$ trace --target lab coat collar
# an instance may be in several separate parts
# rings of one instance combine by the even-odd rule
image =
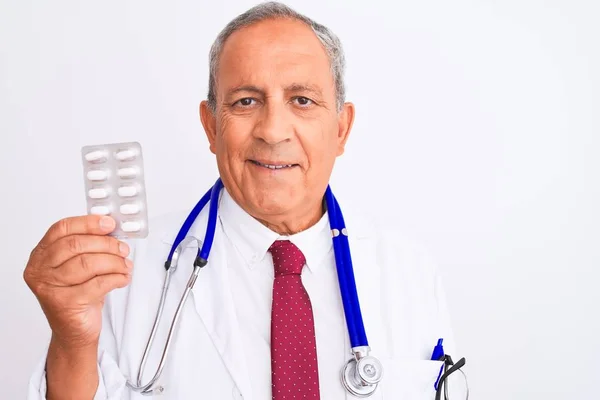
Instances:
[[[291,235],[281,235],[273,231],[251,216],[239,206],[226,190],[223,189],[219,217],[226,235],[233,245],[247,262],[249,268],[254,269],[267,255],[269,247],[277,240],[288,240],[295,244],[305,256],[308,269],[314,274],[323,259],[331,249],[332,245],[327,212],[326,212],[316,224],[301,232]]]

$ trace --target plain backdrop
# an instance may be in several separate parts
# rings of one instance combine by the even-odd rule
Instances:
[[[347,55],[348,99],[357,105],[357,118],[345,155],[338,160],[331,184],[343,205],[353,203],[396,225],[428,248],[444,277],[458,342],[466,359],[473,400],[599,399],[600,315],[599,308],[600,220],[600,3],[595,1],[477,0],[433,1],[354,1],[312,0],[287,3],[333,29],[342,39]],[[86,212],[80,152],[83,145],[138,140],[144,148],[150,215],[191,207],[214,180],[218,173],[197,115],[198,103],[207,95],[208,49],[220,29],[233,17],[254,5],[255,1],[14,1],[0,0],[0,177],[2,278],[0,282],[0,398],[24,398],[28,379],[49,337],[49,329],[39,305],[21,278],[29,253],[51,223],[63,217]]]

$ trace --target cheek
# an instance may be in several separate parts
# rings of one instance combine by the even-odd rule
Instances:
[[[220,118],[217,127],[217,141],[218,151],[221,153],[235,153],[238,146],[235,140],[239,140],[239,135],[234,134],[240,130],[236,125],[236,120],[227,114],[223,114]]]
[[[217,125],[217,154],[221,155],[224,162],[235,165],[239,164],[239,160],[244,160],[245,150],[247,146],[247,142],[250,137],[249,132],[251,132],[251,123],[242,119],[233,117],[227,114],[223,114],[219,119]],[[238,168],[234,166],[233,168]]]
[[[326,123],[321,123],[319,127],[313,130],[314,134],[305,137],[304,146],[311,165],[311,167],[318,167],[318,169],[329,168],[336,156],[338,151],[337,128],[337,124],[329,121]]]
[[[225,150],[224,147],[226,147],[227,141],[227,137],[228,133],[231,129],[232,119],[229,115],[225,113],[221,113],[217,119],[216,128],[217,135],[216,140],[218,145],[221,151]]]

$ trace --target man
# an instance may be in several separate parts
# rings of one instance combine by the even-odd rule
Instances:
[[[224,184],[219,203],[219,217],[208,265],[202,269],[182,314],[165,368],[155,386],[164,389],[163,399],[298,399],[302,398],[351,399],[340,382],[341,367],[352,357],[340,294],[328,218],[323,199],[336,157],[343,153],[354,119],[354,105],[345,102],[343,77],[344,59],[340,41],[326,28],[280,4],[264,3],[235,18],[219,35],[211,50],[208,100],[200,104],[200,117]],[[149,238],[128,244],[106,235],[116,227],[112,218],[92,216],[70,217],[53,224],[33,251],[23,277],[38,299],[53,331],[46,357],[31,379],[29,399],[146,399],[125,383],[137,384],[139,365],[156,312],[165,272],[164,260],[186,215],[175,214],[152,221]],[[371,398],[433,399],[435,382],[441,363],[429,360],[438,338],[444,338],[447,351],[452,349],[452,339],[439,280],[427,258],[392,232],[382,231],[356,215],[348,214],[346,218],[361,308],[372,352],[385,367],[384,378]],[[159,363],[171,319],[189,275],[185,271],[174,275],[161,324],[140,383],[150,382]],[[203,240],[208,210],[203,211],[188,234]],[[196,252],[188,249],[179,261],[180,270],[190,269]]]

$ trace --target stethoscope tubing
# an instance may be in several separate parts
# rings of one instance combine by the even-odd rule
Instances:
[[[199,270],[207,264],[216,229],[219,197],[223,184],[219,177],[215,183],[196,204],[185,220],[178,232],[165,263],[165,268],[167,272],[159,309],[149,341],[145,350],[137,380],[138,386],[130,385],[134,390],[141,390],[143,394],[149,394],[153,392],[151,388],[161,374],[171,341],[171,337],[176,327],[182,307],[197,278]],[[204,239],[199,247],[199,239],[193,238],[198,244],[197,256],[194,262],[194,270],[179,304],[169,331],[169,334],[157,372],[148,384],[142,385],[141,380],[146,361],[147,353],[153,341],[157,325],[160,321],[165,297],[171,274],[177,266],[179,255],[184,249],[177,249],[182,245],[199,214],[209,202],[209,215]],[[368,342],[363,322],[354,274],[348,238],[344,219],[337,200],[328,185],[325,195],[325,199],[328,213],[337,272],[344,311],[351,346],[358,358],[363,351],[362,347],[368,347]],[[177,258],[173,264],[173,257],[177,251]]]
[[[174,253],[180,243],[184,240],[196,219],[205,206],[210,202],[208,222],[202,247],[198,250],[197,259],[207,262],[214,238],[216,228],[218,205],[218,200],[220,192],[223,186],[220,177],[211,188],[203,196],[194,207],[182,225],[177,235],[171,248],[165,264],[166,269],[170,268],[170,263]]]
[[[336,233],[332,238],[340,289],[351,347],[369,346],[363,322],[362,314],[358,297],[349,244],[344,218],[338,203],[329,185],[326,190],[325,197],[331,231]],[[214,238],[216,226],[218,202],[218,197],[223,186],[222,181],[218,178],[212,188],[208,190],[192,210],[181,227],[170,251],[164,268],[168,269],[174,252],[178,245],[184,240],[200,212],[210,201],[208,223],[202,247],[198,251],[197,260],[207,262]]]
[[[211,197],[212,191],[211,187],[197,203],[189,214],[184,222],[180,228],[168,255],[165,265],[165,268],[168,270],[175,251],[181,242],[184,240],[196,219],[199,214],[209,201]]]
[[[221,179],[219,178],[216,182],[212,188],[211,193],[211,197],[208,222],[205,236],[202,247],[197,255],[199,259],[206,263],[208,260],[209,253],[214,239],[216,227],[217,220],[218,202],[220,193],[223,186]]]
[[[328,186],[325,196],[333,239],[333,245],[340,290],[343,304],[349,337],[352,348],[363,346],[368,346],[368,342],[363,322],[358,296],[346,228],[342,213],[338,203],[329,186]]]

